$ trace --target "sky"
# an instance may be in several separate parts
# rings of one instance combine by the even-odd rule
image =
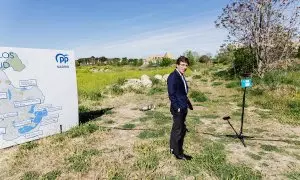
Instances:
[[[89,57],[93,56],[98,57],[103,56],[111,58],[116,57],[141,58],[145,58],[152,55],[162,55],[167,52],[171,53],[175,58],[188,50],[196,51],[201,55],[209,53],[215,55],[227,36],[227,31],[224,29],[216,29],[214,22],[221,13],[223,8],[230,0],[119,0],[6,0],[0,0],[0,46],[5,47],[16,47],[50,49],[74,50],[76,58]]]

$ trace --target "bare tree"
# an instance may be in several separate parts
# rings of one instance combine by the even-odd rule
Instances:
[[[295,48],[294,44],[299,42],[300,14],[300,0],[235,0],[223,8],[223,13],[219,16],[217,21],[215,22],[217,27],[222,27],[228,30],[229,32],[228,40],[232,42],[236,42],[249,47],[255,55],[257,66],[256,73],[261,77],[263,77],[264,73],[272,69],[276,63],[283,61],[288,62]]]

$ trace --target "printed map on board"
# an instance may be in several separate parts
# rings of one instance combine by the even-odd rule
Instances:
[[[17,72],[23,71],[26,67],[16,53],[10,52],[10,57],[0,61],[0,71],[0,135],[2,135],[4,141],[12,141],[22,136],[23,136],[27,139],[43,135],[42,127],[52,123],[58,122],[59,115],[58,111],[63,109],[60,107],[53,107],[52,104],[44,104],[45,96],[38,86],[38,81],[35,79],[19,79],[19,87],[15,87],[11,82],[5,71],[10,68]]]

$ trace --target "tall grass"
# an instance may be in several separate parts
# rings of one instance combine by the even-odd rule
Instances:
[[[78,93],[80,98],[87,98],[96,99],[100,97],[101,97],[101,93],[104,89],[106,86],[114,84],[120,84],[120,82],[124,82],[125,79],[135,78],[139,78],[144,74],[148,75],[149,76],[153,76],[157,74],[162,74],[160,75],[168,74],[173,71],[174,67],[156,68],[151,68],[143,69],[124,67],[113,67],[113,69],[107,68],[110,70],[107,72],[91,72],[90,69],[96,67],[82,67],[77,69],[77,75]],[[100,68],[102,67],[97,67]]]

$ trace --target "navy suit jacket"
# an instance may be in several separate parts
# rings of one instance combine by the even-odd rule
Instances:
[[[182,109],[183,110],[187,109],[189,106],[191,110],[192,108],[192,107],[187,95],[183,81],[178,71],[175,69],[169,76],[167,80],[169,98],[171,102],[171,108],[175,111],[177,112],[178,108]],[[188,90],[188,86],[186,82],[186,84]]]

